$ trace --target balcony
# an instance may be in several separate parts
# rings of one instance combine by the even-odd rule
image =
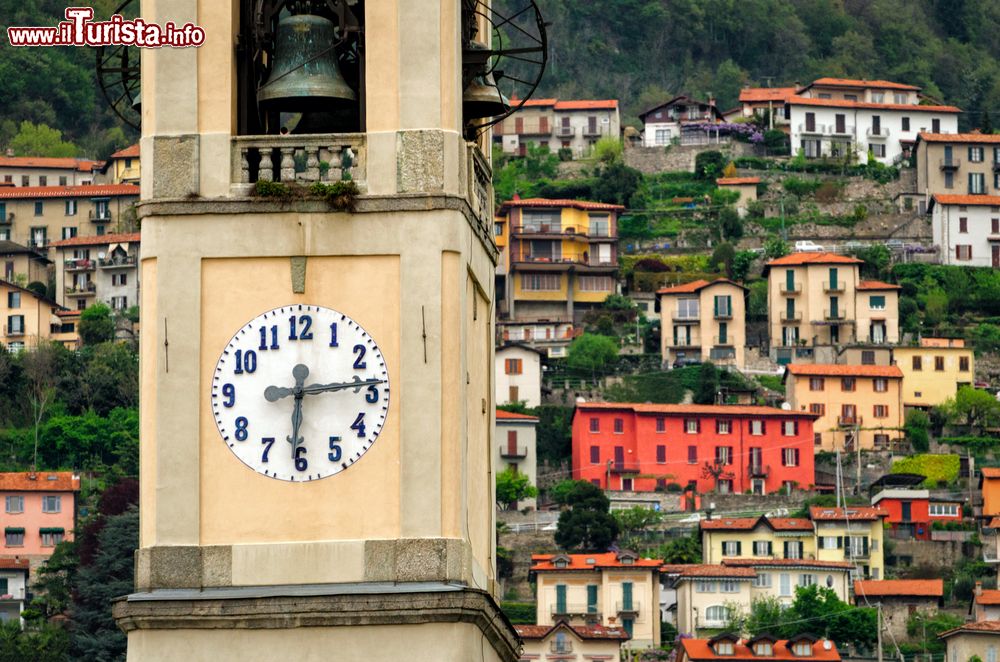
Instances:
[[[512,237],[526,236],[537,237],[549,237],[555,239],[562,239],[564,232],[558,220],[550,224],[540,224],[528,225],[518,224],[511,227],[510,232]]]
[[[848,561],[854,559],[866,559],[870,558],[870,551],[867,551],[862,548],[846,548],[844,551],[844,559]]]
[[[668,345],[670,349],[678,350],[691,349],[699,349],[701,346],[700,341],[692,338],[676,338]]]
[[[89,259],[69,259],[64,261],[64,270],[67,272],[85,272],[94,270],[96,265],[94,261]]]
[[[579,616],[584,617],[591,616],[599,619],[601,615],[596,605],[574,604],[559,605],[554,603],[551,607],[551,612],[552,616]]]
[[[616,613],[621,614],[638,614],[641,610],[641,603],[633,600],[629,601],[620,601],[616,603]]]
[[[10,326],[4,325],[3,329],[4,331],[4,335],[9,338],[14,338],[21,337],[25,335],[25,331],[23,326]]]
[[[961,164],[961,159],[952,158],[950,159],[941,159],[939,163],[939,168],[942,170],[956,170],[960,168]]]
[[[5,215],[0,215],[0,225],[9,225],[13,223],[15,215],[13,212],[11,212]]]
[[[991,165],[993,172],[998,173],[1000,173],[1000,160],[994,160]]]
[[[995,546],[991,548],[989,545],[983,547],[983,561],[987,563],[1000,563],[1000,553]]]
[[[500,457],[504,459],[522,459],[526,457],[527,453],[527,446],[513,446],[504,444],[500,446]]]
[[[751,478],[767,478],[770,474],[770,467],[766,466],[761,463],[757,463],[751,462],[748,466],[748,473]]]
[[[829,321],[845,321],[845,315],[844,311],[840,310],[824,310],[824,320]]]
[[[112,221],[110,210],[106,209],[101,210],[90,210],[88,213],[89,220],[93,222],[102,223],[108,223]]]
[[[841,292],[845,291],[845,283],[842,281],[838,281],[834,282],[824,281],[823,286],[824,292],[832,293]]]
[[[734,340],[732,336],[727,335],[726,337],[715,336],[713,339],[713,345],[717,347],[730,347],[735,345]]]
[[[47,249],[51,241],[46,238],[41,238],[39,239],[32,239],[28,241],[27,246],[33,249]]]
[[[576,133],[576,128],[569,126],[559,126],[556,130],[556,136],[560,138],[571,138],[575,137]]]
[[[66,296],[80,298],[94,296],[96,292],[96,286],[94,282],[89,282],[80,286],[66,286],[65,291]]]
[[[714,318],[718,320],[728,320],[733,318],[733,314],[731,309],[729,310],[718,310],[714,311]]]
[[[861,426],[863,422],[863,418],[860,416],[838,416],[837,420],[840,427],[850,427]]]
[[[515,129],[514,134],[522,136],[550,136],[552,132],[552,124],[544,117],[545,121],[524,121],[523,117],[519,128],[515,121]]]
[[[583,128],[582,132],[584,137],[598,137],[606,134],[606,131],[602,129],[602,125],[598,125],[594,127],[587,126]]]
[[[797,311],[781,311],[780,318],[781,322],[797,322],[801,321],[802,317],[801,312]]]
[[[137,262],[136,256],[119,257],[98,259],[98,266],[102,269],[129,268],[136,266]]]
[[[826,126],[821,124],[816,124],[809,126],[803,122],[798,125],[798,132],[802,134],[819,135],[826,133]]]
[[[366,136],[360,133],[324,134],[241,136],[233,137],[231,142],[233,170],[231,177],[233,184],[252,185],[259,181],[272,181],[308,183],[321,182],[333,182],[349,179],[357,183],[363,190],[366,182],[366,165],[367,161]]]
[[[561,640],[555,639],[550,642],[549,650],[551,653],[564,654],[569,654],[573,653],[573,641],[568,638]]]
[[[639,473],[639,461],[631,460],[620,462],[616,461],[611,464],[610,471],[614,474],[634,474]]]
[[[890,134],[890,130],[886,127],[869,127],[866,131],[866,135],[870,138],[879,138],[883,139],[888,138]]]
[[[830,125],[829,130],[829,135],[840,136],[853,136],[855,127],[852,125],[845,125],[841,127],[837,127],[836,125]]]
[[[801,293],[802,289],[801,283],[790,283],[784,282],[779,285],[779,290],[781,294],[786,295],[796,295]]]

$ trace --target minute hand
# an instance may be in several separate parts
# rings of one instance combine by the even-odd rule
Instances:
[[[353,381],[349,382],[344,382],[324,384],[315,384],[303,387],[302,392],[304,395],[308,395],[334,391],[344,390],[353,388],[356,392],[364,387],[382,384],[386,380],[378,379],[371,379],[365,380],[355,377]]]

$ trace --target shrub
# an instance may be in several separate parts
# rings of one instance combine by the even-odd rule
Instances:
[[[719,176],[725,167],[726,161],[722,153],[718,151],[711,150],[699,153],[696,157],[695,162],[695,173],[699,178],[713,180]]]
[[[573,160],[573,153],[572,149],[568,147],[564,147],[559,149],[557,153],[559,161],[565,162]]]
[[[930,419],[926,412],[916,409],[911,411],[906,415],[905,424],[905,432],[907,437],[911,444],[914,451],[924,453],[929,450],[929,435]]]
[[[806,180],[793,177],[787,177],[782,183],[783,188],[790,193],[801,198],[811,196],[818,190],[823,183],[819,180]]]
[[[937,487],[940,481],[951,483],[957,480],[959,472],[959,455],[935,455],[923,454],[898,459],[893,463],[890,473],[913,473],[923,475],[925,479],[923,487],[932,489]]]

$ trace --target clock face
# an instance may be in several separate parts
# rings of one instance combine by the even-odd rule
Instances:
[[[294,304],[264,312],[238,330],[221,355],[214,372],[211,391],[212,410],[222,440],[245,465],[266,476],[287,481],[306,482],[326,478],[349,468],[374,444],[384,424],[389,402],[389,380],[384,358],[375,341],[356,321],[338,311],[314,305]]]

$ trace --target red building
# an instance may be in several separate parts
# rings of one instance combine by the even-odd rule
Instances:
[[[810,488],[814,481],[813,425],[816,415],[758,406],[675,405],[611,403],[577,404],[572,426],[572,469],[574,478],[590,481],[604,489],[650,491],[675,483],[683,487],[693,485],[697,491],[773,493],[785,487]]]
[[[888,489],[880,492],[872,498],[872,506],[878,506],[889,514],[884,521],[888,523],[896,537],[930,540],[933,522],[959,522],[963,519],[962,501],[932,498],[928,490],[904,489]]]

